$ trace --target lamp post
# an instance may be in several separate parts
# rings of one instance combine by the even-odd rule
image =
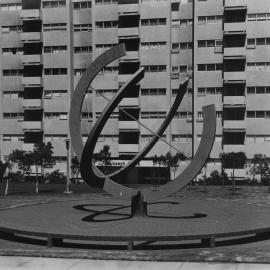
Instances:
[[[70,163],[69,153],[70,145],[70,139],[68,138],[66,139],[65,140],[66,147],[67,153],[67,161],[66,176],[66,190],[67,191],[63,192],[69,194],[73,192],[71,191],[70,190]]]

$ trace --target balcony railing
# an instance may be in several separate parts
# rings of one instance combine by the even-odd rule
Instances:
[[[119,105],[121,107],[138,107],[139,105],[139,99],[137,98],[124,98]]]
[[[246,101],[246,100],[245,96],[224,96],[224,102],[223,100],[224,105],[245,105]]]
[[[139,124],[135,121],[119,121],[119,130],[137,130],[135,131],[139,130]]]
[[[129,28],[118,28],[118,35],[120,38],[123,37],[121,38],[128,37],[126,38],[131,37],[138,37],[139,35],[139,28],[137,27],[131,27]]]
[[[23,77],[22,80],[22,85],[25,87],[40,87],[42,83],[42,78],[40,77]]]
[[[246,73],[243,71],[239,72],[224,72],[224,80],[227,81],[245,81],[246,79]]]
[[[246,30],[247,24],[244,22],[239,22],[235,23],[225,23],[224,26],[224,33],[225,35],[242,34],[246,34]]]
[[[236,152],[245,152],[245,146],[244,144],[238,145],[234,145],[236,144],[231,145],[227,144],[229,145],[224,145],[223,148],[225,153]]]
[[[40,10],[38,9],[25,9],[21,10],[21,19],[24,20],[39,20],[40,18]]]
[[[246,7],[247,5],[247,0],[225,0],[225,5],[224,3],[225,8],[233,8],[242,7]]]
[[[224,129],[228,130],[232,129],[243,130],[247,127],[246,126],[245,120],[224,120]]]
[[[31,109],[42,108],[42,100],[40,99],[24,99],[23,102],[23,107],[26,109]]]
[[[119,153],[138,153],[139,149],[139,146],[136,144],[119,144],[118,151],[119,149]]]
[[[246,48],[244,47],[236,47],[230,48],[224,47],[224,57],[227,58],[231,57],[238,58],[236,57],[243,58],[244,58],[246,54]]]
[[[22,58],[22,64],[25,65],[40,65],[41,63],[41,55],[36,54],[34,55],[22,55],[21,60]]]
[[[24,121],[22,125],[23,126],[23,130],[32,131],[41,131],[42,129],[42,122],[40,121]]]
[[[41,33],[39,32],[22,32],[21,35],[21,39],[22,43],[32,43],[41,42]]]
[[[121,62],[126,61],[138,61],[139,59],[139,55],[138,51],[127,51],[125,56],[121,57],[120,60]]]

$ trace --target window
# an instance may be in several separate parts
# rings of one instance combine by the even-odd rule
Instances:
[[[269,70],[270,68],[270,62],[248,62],[247,65],[247,70],[258,70],[256,71],[265,70]]]
[[[222,94],[223,88],[221,87],[209,87],[207,88],[198,88],[198,95],[213,95]]]
[[[16,32],[22,32],[22,25],[13,25],[9,26],[2,26],[2,33],[5,34],[3,33]]]
[[[67,24],[65,23],[56,23],[54,24],[43,24],[43,31],[63,31],[67,30]]]
[[[3,70],[3,76],[22,76],[23,74],[23,70],[21,69],[15,70],[11,69],[13,70]]]
[[[8,4],[0,4],[0,11],[12,11],[21,10],[22,8],[22,7],[21,3],[12,3]]]
[[[175,113],[174,118],[187,119],[191,119],[192,117],[192,112],[188,111],[180,111],[182,112],[177,112]]]
[[[270,13],[256,13],[254,14],[248,14],[247,19],[249,21],[263,21],[270,20]]]
[[[141,112],[141,118],[150,119],[162,118],[166,118],[166,112],[158,111],[153,111],[155,112],[149,111],[151,112]]]
[[[199,40],[198,43],[198,47],[218,47],[222,46],[222,42],[223,44],[222,40]]]
[[[179,90],[178,88],[174,88],[173,90],[172,88],[172,96],[176,96],[178,94]],[[187,94],[190,95],[192,94],[192,88],[188,88],[187,90]]]
[[[109,118],[114,119],[118,119],[119,117],[119,113],[117,112],[113,112],[110,116]],[[102,112],[96,112],[96,118],[100,117],[101,113]]]
[[[3,119],[12,119],[23,120],[24,118],[24,114],[22,113],[3,113]]]
[[[92,24],[74,24],[74,32],[88,32],[92,31]]]
[[[145,70],[145,72],[166,72],[166,65],[151,65],[147,66],[144,66]]]
[[[66,2],[65,0],[62,0],[58,1],[44,1],[42,2],[43,6],[43,8],[53,8],[64,7],[66,6]]]
[[[193,24],[193,20],[191,19],[181,19],[180,22],[180,27],[186,27]]]
[[[247,111],[247,118],[269,118],[270,116],[270,111]]]
[[[222,64],[198,64],[198,71],[221,71],[223,68]]]
[[[162,42],[142,42],[141,45],[141,49],[162,49],[166,47],[166,41]]]
[[[111,74],[119,71],[117,70],[120,69],[116,66],[108,66],[106,67],[105,67],[101,70],[100,71],[98,74],[100,75],[105,74]]]
[[[74,47],[74,52],[75,54],[84,53],[92,53],[92,46],[83,46],[81,47]]]
[[[97,0],[95,1],[96,5],[104,5],[113,4],[118,2],[118,0]]]
[[[118,21],[97,21],[96,23],[96,27],[99,28],[113,28],[118,27]]]
[[[160,95],[166,95],[166,88],[151,88],[149,89],[141,89],[141,95],[144,96]]]
[[[85,68],[83,69],[74,69],[74,74],[75,76],[82,75],[84,73],[86,69]]]
[[[44,46],[44,53],[59,53],[63,51],[66,51],[67,50],[67,46],[65,45],[61,46]]]
[[[17,47],[13,48],[2,48],[2,54],[5,55],[15,55],[13,54],[22,55],[23,53],[23,48],[21,47]]]
[[[141,21],[141,25],[144,26],[151,26],[162,25],[166,25],[166,18],[154,18],[152,19],[142,19]]]
[[[177,134],[173,134],[172,136],[172,140],[173,142],[182,143],[191,143],[192,141],[192,135],[188,135],[182,134],[184,135]]]
[[[23,98],[23,91],[3,91],[3,97],[6,98],[16,98],[14,99],[19,98]]]
[[[92,5],[90,4],[92,4],[91,1],[86,1],[84,2],[74,2],[73,4],[73,8],[76,9],[80,9],[91,8]]]
[[[63,142],[67,139],[67,135],[65,134],[46,134],[45,137],[45,143],[55,141],[63,141]]]
[[[81,115],[81,119],[88,119],[88,120],[93,118],[93,113],[91,112],[82,112]]]
[[[251,86],[247,87],[247,94],[270,94],[270,87],[268,86],[260,86],[254,87]]]
[[[213,23],[221,23],[223,19],[223,16],[221,15],[215,15],[211,16],[198,16],[198,24]]]
[[[20,135],[16,134],[15,135],[11,134],[3,134],[3,141],[8,141],[19,142],[19,141],[23,142],[24,140],[24,135]]]
[[[44,75],[66,75],[67,73],[67,68],[45,68],[44,71]]]
[[[46,99],[54,97],[67,97],[67,90],[44,90],[44,98]]]
[[[65,112],[45,112],[45,116],[44,114],[45,119],[54,119],[63,120],[67,120],[67,113]]]

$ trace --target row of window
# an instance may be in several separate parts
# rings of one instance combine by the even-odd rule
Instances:
[[[15,47],[13,48],[2,48],[2,54],[5,55],[17,55],[15,54],[19,55],[22,55],[23,53],[23,48],[21,47]]]
[[[217,63],[219,64],[198,64],[198,71],[219,71],[223,70],[223,64]]]
[[[150,111],[148,112],[141,112],[141,118],[147,118],[145,119],[149,118],[148,119],[150,118],[152,119],[156,118],[154,119],[159,118],[166,118],[166,112],[158,111]]]
[[[270,94],[270,87],[266,86],[267,87],[263,86],[259,86],[255,87],[247,87],[247,94]]]
[[[198,24],[213,23],[221,23],[223,19],[223,16],[221,15],[213,15],[209,16],[198,16]]]
[[[61,51],[65,51],[67,50],[67,46],[65,45],[61,46],[44,46],[44,53],[60,53]]]
[[[44,117],[46,119],[52,119],[63,120],[67,120],[67,114],[68,116],[67,112],[45,112]]]
[[[221,47],[223,45],[223,41],[221,40],[198,40],[198,45],[199,49],[201,47]]]
[[[22,4],[20,3],[9,3],[5,4],[0,4],[0,11],[12,11],[21,10],[22,8]]]
[[[152,18],[150,19],[142,19],[141,21],[141,25],[144,26],[151,26],[162,25],[166,25],[166,18]]]
[[[248,62],[247,65],[247,70],[269,70],[270,68],[270,62]]]
[[[270,111],[247,111],[247,118],[270,118]]]
[[[92,24],[74,24],[74,32],[88,32],[92,31]]]
[[[166,65],[151,65],[147,66],[144,66],[145,70],[145,72],[166,72]]]
[[[99,28],[109,28],[118,27],[118,21],[99,21],[95,23],[96,27]]]
[[[67,90],[44,90],[44,98],[62,97],[67,97]]]
[[[261,21],[270,20],[270,13],[258,13],[254,14],[248,14],[247,16],[247,20],[250,21]]]
[[[47,133],[44,137],[45,143],[53,141],[65,141],[67,137],[67,135],[63,134],[58,134],[48,135]]]
[[[261,143],[268,142],[269,144],[270,140],[270,136],[268,135],[247,135],[246,138],[246,143]]]
[[[23,70],[21,69],[13,69],[11,70],[3,70],[3,76],[19,76],[23,75]]]
[[[141,89],[141,94],[142,96],[157,95],[166,95],[166,88],[151,88],[149,89]]]
[[[180,43],[172,43],[172,53],[175,53],[179,51],[179,50],[183,50],[192,49],[192,42],[182,42]]]
[[[222,94],[223,88],[221,87],[209,87],[205,88],[198,88],[198,94],[201,95],[213,95]]]
[[[86,1],[82,2],[74,2],[73,4],[73,8],[76,9],[80,9],[91,8],[92,6],[92,2],[90,1]]]
[[[65,7],[66,5],[66,1],[64,0],[59,0],[57,1],[44,1],[42,2],[43,8],[50,8]]]
[[[180,73],[192,72],[192,66],[188,65],[182,65],[178,66],[172,66],[172,74],[177,74],[177,76],[179,72]],[[173,76],[172,77],[173,79]]]
[[[92,46],[82,46],[80,47],[74,47],[74,52],[75,54],[82,53],[92,53]]]
[[[22,32],[22,25],[11,25],[9,26],[2,26],[2,32],[3,34],[11,32]]]
[[[24,140],[24,135],[19,135],[15,134],[17,135],[11,134],[4,134],[3,137],[3,141],[8,141],[17,142],[21,141],[22,143]]]
[[[18,119],[23,120],[24,118],[24,113],[3,113],[3,119]]]
[[[77,76],[82,75],[85,71],[87,69],[83,68],[79,68],[81,69],[74,69],[74,75]]]
[[[102,5],[111,4],[118,3],[118,0],[95,0],[96,5]]]
[[[44,75],[67,75],[67,68],[44,68]]]
[[[141,49],[162,49],[166,47],[166,41],[162,42],[162,41],[160,42],[141,42]]]
[[[250,45],[270,45],[270,38],[248,38],[247,40],[247,44]]]
[[[3,91],[3,97],[6,98],[23,98],[23,91]]]

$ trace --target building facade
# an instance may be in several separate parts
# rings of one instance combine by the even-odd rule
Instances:
[[[216,138],[207,168],[209,172],[220,167],[220,152],[245,152],[250,160],[257,152],[270,156],[270,4],[269,0],[167,0],[3,0],[0,4],[0,151],[1,159],[14,149],[31,150],[36,141],[52,142],[57,167],[64,170],[66,161],[65,139],[69,137],[68,116],[72,94],[80,77],[91,61],[106,50],[119,43],[125,43],[127,55],[104,68],[97,76],[92,85],[95,91],[89,90],[84,101],[81,118],[82,136],[86,139],[92,125],[115,93],[140,66],[145,67],[145,77],[128,98],[123,100],[108,121],[97,144],[96,151],[100,150],[104,144],[110,145],[112,156],[121,160],[129,159],[141,150],[151,138],[152,134],[150,130],[156,131],[164,119],[172,104],[181,80],[187,76],[190,78],[188,91],[176,115],[163,137],[169,144],[160,140],[147,157],[164,154],[170,151],[175,152],[171,145],[191,158],[195,153],[201,138],[203,121],[202,106],[215,103],[217,112],[217,123]],[[134,119],[138,120],[148,128],[139,125]]]

